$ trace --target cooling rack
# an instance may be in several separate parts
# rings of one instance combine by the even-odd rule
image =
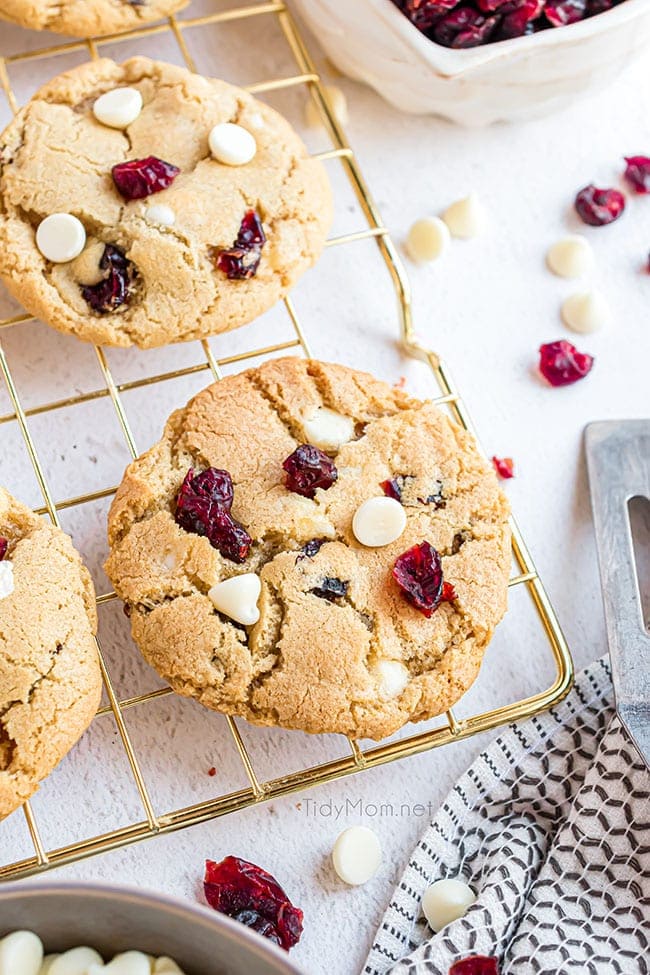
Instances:
[[[546,691],[462,718],[449,710],[440,725],[374,745],[348,740],[344,756],[265,780],[258,772],[236,720],[225,719],[245,775],[246,787],[164,812],[158,812],[142,769],[142,758],[126,725],[125,714],[129,709],[153,708],[172,691],[162,688],[128,697],[121,697],[111,676],[104,646],[98,642],[106,702],[94,720],[99,722],[112,714],[138,797],[141,812],[125,825],[63,845],[45,843],[31,802],[22,807],[34,853],[12,863],[11,850],[0,850],[0,879],[5,880],[28,876],[154,836],[178,830],[276,798],[431,749],[543,711],[562,699],[570,688],[573,672],[570,653],[554,612],[521,534],[513,521],[513,564],[516,568],[509,586],[526,588],[556,676]],[[171,36],[187,68],[196,69],[185,33],[192,29],[217,29],[219,25],[274,17],[287,44],[295,73],[247,86],[256,95],[305,86],[319,114],[331,148],[313,155],[340,163],[366,222],[362,228],[329,239],[327,247],[338,247],[366,239],[374,240],[397,301],[397,315],[403,351],[425,363],[438,389],[433,399],[467,429],[473,429],[470,417],[442,360],[416,338],[413,326],[409,285],[396,248],[383,224],[353,152],[329,102],[325,88],[290,10],[282,1],[236,6],[198,17],[176,18],[111,37],[61,43],[0,58],[0,82],[12,111],[19,107],[12,84],[12,70],[21,62],[28,63],[70,52],[97,58],[105,45],[117,46],[141,41],[164,33]],[[56,500],[29,425],[36,416],[67,408],[110,400],[130,455],[137,456],[136,444],[123,394],[204,370],[210,380],[221,378],[224,367],[281,352],[311,356],[306,326],[300,320],[291,296],[283,301],[293,337],[286,341],[249,349],[226,357],[217,356],[207,339],[201,343],[203,360],[197,364],[120,383],[115,379],[104,349],[97,347],[94,351],[105,384],[99,388],[33,407],[24,407],[18,381],[1,341],[3,330],[32,321],[30,316],[18,315],[0,320],[0,366],[11,404],[10,412],[0,417],[0,424],[17,423],[45,505],[38,511],[58,525],[60,512],[113,495],[115,485]],[[98,610],[117,597],[111,591],[98,595]]]

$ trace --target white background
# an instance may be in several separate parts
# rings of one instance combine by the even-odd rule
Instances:
[[[544,265],[544,251],[559,235],[580,229],[570,207],[575,191],[588,182],[619,186],[623,154],[650,153],[650,55],[606,91],[568,105],[563,113],[531,123],[467,131],[433,119],[401,116],[366,88],[340,80],[350,104],[349,135],[388,228],[400,242],[413,219],[437,212],[470,190],[479,193],[490,213],[490,230],[481,240],[454,244],[442,260],[430,267],[410,268],[417,327],[422,339],[444,355],[477,423],[486,451],[514,457],[518,476],[506,488],[580,667],[606,648],[582,444],[583,428],[590,420],[648,415],[650,276],[644,270],[650,245],[650,198],[632,198],[622,220],[609,228],[585,230],[597,254],[593,282],[608,296],[614,317],[606,329],[577,343],[598,358],[588,379],[568,389],[549,389],[535,373],[539,343],[569,337],[559,320],[559,303],[577,286],[550,276]],[[203,860],[236,853],[270,869],[305,912],[305,935],[293,955],[311,974],[358,972],[385,905],[427,817],[421,815],[375,816],[372,807],[336,815],[333,806],[344,803],[438,804],[490,736],[481,737],[62,870],[56,876],[135,883],[200,901]],[[390,282],[372,241],[330,249],[295,291],[295,302],[315,355],[369,368],[392,382],[404,374],[414,392],[436,393],[423,367],[402,359],[396,346],[397,320]],[[246,785],[224,721],[190,701],[168,699],[127,713],[128,724],[157,813]],[[101,718],[35,797],[32,805],[48,848],[143,818],[112,718]],[[30,419],[30,429],[56,500],[114,485],[129,457],[108,398]],[[2,331],[0,336],[26,408],[103,386],[94,350],[33,322]],[[540,689],[552,680],[552,658],[522,588],[512,594],[510,611],[488,653],[480,679],[457,710],[461,717]],[[187,41],[201,71],[244,84],[296,73],[285,43],[271,16],[187,33]],[[261,779],[347,753],[345,740],[256,729],[239,723]],[[360,821],[380,833],[385,857],[379,874],[364,889],[347,889],[337,882],[328,860],[334,838],[342,828]],[[125,394],[124,400],[139,450],[154,442],[168,413],[209,380],[207,371]],[[124,698],[160,685],[133,649],[118,605],[102,608],[100,637],[118,693]],[[105,500],[62,512],[61,518],[93,570],[99,593],[108,589],[100,567],[105,558]],[[118,383],[202,361],[200,345],[153,352],[109,351],[108,360]],[[15,422],[0,425],[0,481],[35,507],[43,504]],[[211,342],[218,357],[292,337],[284,311],[279,308],[254,325]],[[10,67],[11,82],[22,101],[48,76],[84,59],[83,51],[38,62],[23,62]],[[328,164],[337,194],[336,234],[365,226],[337,162]],[[17,813],[0,826],[0,864],[32,854],[22,814]],[[120,59],[135,51],[179,61],[172,39],[158,36],[135,44],[107,45],[106,53]],[[53,38],[1,24],[0,54],[46,46]],[[267,97],[301,127],[305,88]],[[304,133],[315,150],[329,147],[323,131]],[[0,387],[0,415],[11,412],[6,391]],[[202,0],[190,12],[213,10],[216,0]],[[17,310],[7,297],[0,298],[0,311]]]

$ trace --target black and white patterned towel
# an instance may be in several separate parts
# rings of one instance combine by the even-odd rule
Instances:
[[[362,973],[369,975],[447,975],[451,963],[470,954],[497,955],[502,975],[650,975],[650,776],[615,715],[609,666],[604,658],[581,673],[570,696],[551,712],[510,729],[490,746],[459,781],[413,853],[386,912]],[[479,895],[465,916],[434,936],[421,915],[420,901],[428,884],[445,877],[459,877]]]

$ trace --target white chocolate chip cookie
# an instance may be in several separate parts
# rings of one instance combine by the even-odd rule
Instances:
[[[59,0],[55,4],[49,0],[0,0],[0,18],[16,23],[26,28],[37,30],[48,30],[75,36],[103,35],[116,32],[136,29],[141,25],[170,15],[187,5],[188,0]]]

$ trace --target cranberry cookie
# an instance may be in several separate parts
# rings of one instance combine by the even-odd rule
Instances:
[[[472,684],[493,631],[505,611],[510,558],[508,506],[491,467],[480,455],[473,439],[431,403],[416,400],[366,374],[336,365],[286,358],[229,377],[203,391],[169,419],[162,440],[129,466],[109,512],[110,554],[105,568],[130,615],[133,636],[148,662],[181,694],[195,697],[206,706],[261,724],[378,739],[409,721],[430,718],[449,708]]]
[[[12,498],[5,489],[0,488],[0,820],[28,799],[88,727],[98,707],[101,691],[101,676],[94,636],[97,625],[94,590],[90,576],[67,535]]]
[[[189,0],[60,0],[56,3],[46,0],[0,0],[0,18],[7,20],[29,29],[48,30],[75,36],[97,36],[139,28],[144,24],[172,14],[186,6]]]
[[[120,66],[107,59],[88,63],[60,76],[38,91],[0,137],[0,274],[10,291],[29,311],[57,329],[99,344],[148,347],[200,338],[245,324],[282,298],[321,252],[331,220],[331,195],[323,164],[309,157],[303,143],[280,115],[242,90],[171,65],[136,57]]]

